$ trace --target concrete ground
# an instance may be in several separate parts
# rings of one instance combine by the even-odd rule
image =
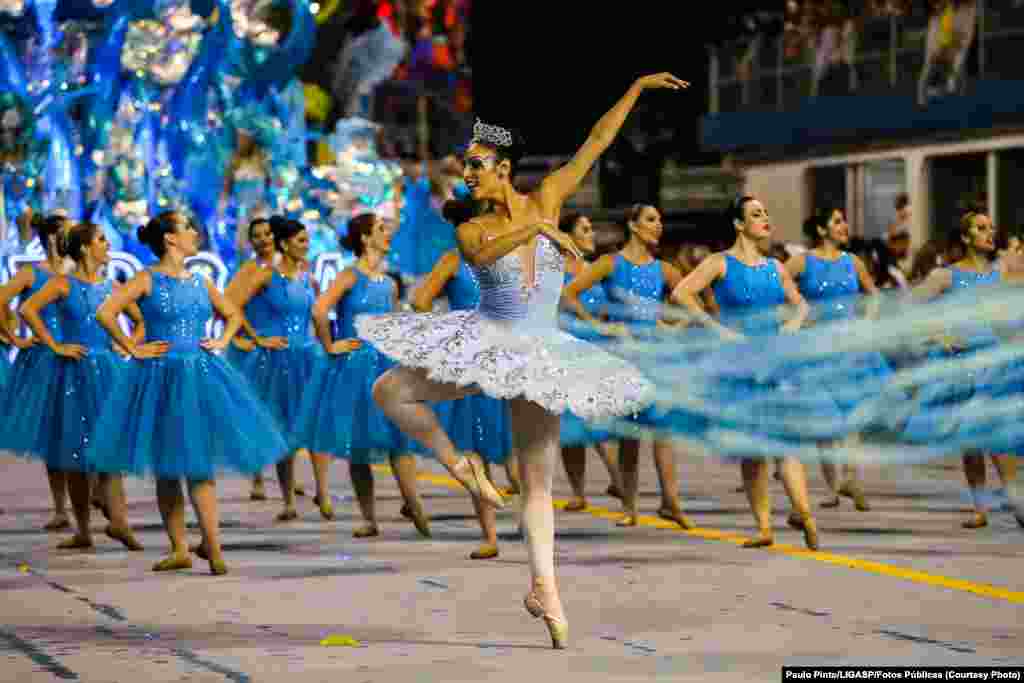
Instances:
[[[225,480],[218,484],[229,575],[213,578],[202,560],[192,570],[155,575],[149,567],[168,550],[150,481],[129,481],[130,518],[147,550],[132,554],[102,535],[103,517],[95,513],[96,551],[85,553],[54,549],[67,534],[41,531],[51,509],[42,465],[2,456],[0,472],[0,681],[76,680],[101,682],[242,681],[517,681],[778,681],[783,665],[1024,665],[1024,532],[1007,512],[994,513],[988,529],[965,531],[962,475],[954,468],[867,470],[872,512],[857,513],[846,499],[838,510],[817,510],[823,552],[805,552],[800,534],[784,526],[787,503],[780,484],[774,484],[778,546],[771,550],[745,550],[737,544],[754,531],[735,466],[681,457],[684,503],[700,529],[687,533],[650,517],[633,530],[615,527],[617,501],[602,495],[608,482],[596,457],[589,463],[593,509],[580,513],[557,512],[557,561],[572,636],[568,651],[552,651],[542,622],[530,618],[520,603],[528,582],[525,546],[517,539],[514,507],[500,513],[501,556],[488,562],[467,559],[479,539],[469,500],[426,461],[421,481],[434,538],[423,540],[400,515],[397,489],[389,474],[377,471],[382,537],[355,541],[350,532],[360,522],[344,465],[331,469],[338,521],[322,522],[308,497],[299,499],[301,520],[285,525],[272,521],[279,508],[278,487],[268,478],[269,502],[249,502],[247,481]],[[652,515],[658,506],[657,480],[647,456],[641,478],[644,512]],[[557,504],[564,505],[569,489],[560,469],[556,481]],[[815,502],[824,496],[819,472],[810,472]],[[351,637],[350,645],[322,645],[329,636]],[[300,478],[312,489],[311,469],[303,462]]]

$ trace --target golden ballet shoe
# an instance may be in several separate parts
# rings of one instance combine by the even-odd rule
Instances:
[[[979,529],[988,526],[987,514],[983,512],[975,512],[973,516],[968,520],[962,523],[962,527],[966,529]]]
[[[105,530],[106,535],[111,539],[119,541],[128,549],[132,551],[140,551],[145,548],[138,541],[130,529],[117,529],[112,525],[108,525]]]
[[[353,530],[353,538],[367,538],[379,536],[379,527],[375,524],[365,524]]]
[[[772,546],[774,542],[772,535],[764,535],[762,534],[755,538],[747,540],[742,544],[741,548],[752,549]]]
[[[616,522],[616,526],[621,527],[633,527],[638,526],[638,515],[632,514],[624,513],[624,517]]]
[[[867,502],[864,494],[859,486],[848,483],[841,486],[839,490],[839,495],[851,498],[854,502],[855,508],[859,511],[870,511],[870,506]]]
[[[422,510],[422,506],[421,505],[416,508],[410,506],[409,512],[410,514],[409,518],[413,523],[420,535],[426,538],[431,538],[432,536],[429,523],[429,519]]]
[[[218,560],[210,560],[208,561],[211,574],[215,576],[222,576],[227,574],[228,572],[226,565],[223,559]]]
[[[298,514],[295,508],[289,508],[284,510],[275,517],[275,521],[280,522],[286,522],[293,521],[298,519]]]
[[[567,622],[547,614],[533,590],[524,597],[524,606],[529,613],[536,618],[543,618],[548,629],[552,644],[552,649],[566,649],[569,629]]]
[[[674,522],[679,525],[682,529],[687,530],[695,528],[695,526],[689,518],[679,510],[673,510],[670,508],[660,508],[658,514],[661,519]]]
[[[564,511],[569,512],[579,512],[583,511],[587,508],[587,504],[584,498],[575,497],[564,507]]]
[[[470,559],[480,560],[481,559],[492,559],[499,556],[499,551],[497,546],[488,543],[484,543],[470,554]]]
[[[189,569],[192,567],[192,560],[190,556],[186,555],[182,556],[176,555],[171,555],[156,563],[151,569],[155,572],[172,571],[176,570]]]
[[[94,548],[94,544],[91,538],[82,537],[81,535],[76,534],[71,538],[60,542],[57,547],[59,549],[80,549],[85,550]]]

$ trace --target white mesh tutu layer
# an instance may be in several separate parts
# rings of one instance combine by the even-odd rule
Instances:
[[[654,388],[633,365],[596,347],[555,329],[528,327],[519,323],[494,320],[475,310],[444,313],[416,314],[400,313],[359,317],[356,321],[358,335],[403,366],[426,369],[429,378],[439,382],[478,387],[483,393],[498,399],[525,398],[556,414],[570,411],[584,420],[598,422],[639,412],[652,403]]]

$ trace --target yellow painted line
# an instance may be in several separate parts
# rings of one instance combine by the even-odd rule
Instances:
[[[1024,592],[942,576],[907,568],[820,551],[812,551],[794,546],[777,543],[762,550],[819,561],[824,563],[905,580],[917,583],[950,589],[1017,604],[1024,604]],[[740,545],[749,539],[740,535],[709,529],[700,528],[684,530],[674,523],[660,518],[640,515],[638,519],[638,526],[657,528],[713,541],[723,541]],[[463,490],[463,486],[451,477],[420,472],[418,480],[454,490]],[[597,518],[609,520],[619,520],[623,514],[600,507],[589,505],[583,512]],[[564,509],[569,501],[555,499],[554,506],[560,510]],[[375,466],[379,471],[390,472],[389,466]]]

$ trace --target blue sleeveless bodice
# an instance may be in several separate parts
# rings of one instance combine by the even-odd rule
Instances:
[[[294,280],[290,280],[274,269],[270,283],[256,298],[263,299],[262,307],[268,315],[265,321],[266,336],[278,336],[287,338],[290,345],[302,345],[316,341],[311,332],[312,310],[316,298],[309,273],[302,273]]]
[[[269,330],[273,322],[273,313],[269,308],[267,299],[263,295],[262,291],[259,295],[252,297],[243,310],[245,317],[256,332],[260,337],[271,336],[276,336]]]
[[[67,297],[59,301],[56,307],[59,313],[60,325],[64,341],[68,343],[79,344],[93,350],[109,350],[111,342],[109,334],[99,323],[96,318],[96,312],[102,304],[110,295],[113,289],[113,281],[105,280],[98,283],[88,283],[73,277],[68,277],[69,293]]]
[[[726,275],[712,286],[720,311],[720,319],[723,324],[745,334],[776,334],[780,328],[777,311],[773,308],[786,302],[776,259],[765,259],[763,263],[755,266],[748,266],[730,254],[725,254],[726,264]]]
[[[607,300],[610,304],[608,313],[610,321],[627,323],[632,327],[653,327],[657,322],[666,287],[662,263],[656,260],[644,265],[635,265],[619,254],[614,257],[614,266],[611,274],[604,282]]]
[[[199,345],[206,335],[206,324],[213,315],[213,309],[205,283],[200,275],[192,274],[185,279],[181,280],[150,269],[152,288],[150,295],[141,298],[138,303],[145,322],[147,340],[169,342],[169,353],[195,353],[202,350]]]
[[[834,320],[854,317],[856,313],[856,298],[860,293],[860,285],[852,255],[843,252],[837,260],[829,261],[808,253],[805,257],[805,266],[804,271],[797,280],[798,287],[805,298],[815,305],[816,319],[821,320]]]
[[[460,264],[454,275],[446,283],[444,290],[449,302],[449,309],[454,310],[474,310],[478,308],[480,303],[480,286],[474,271],[465,260],[460,258]]]
[[[355,319],[358,315],[386,313],[393,311],[395,291],[395,283],[388,277],[384,275],[380,281],[374,281],[357,269],[353,269],[357,277],[357,281],[349,291],[342,299],[337,308],[339,338],[346,339],[359,337],[355,327]]]

